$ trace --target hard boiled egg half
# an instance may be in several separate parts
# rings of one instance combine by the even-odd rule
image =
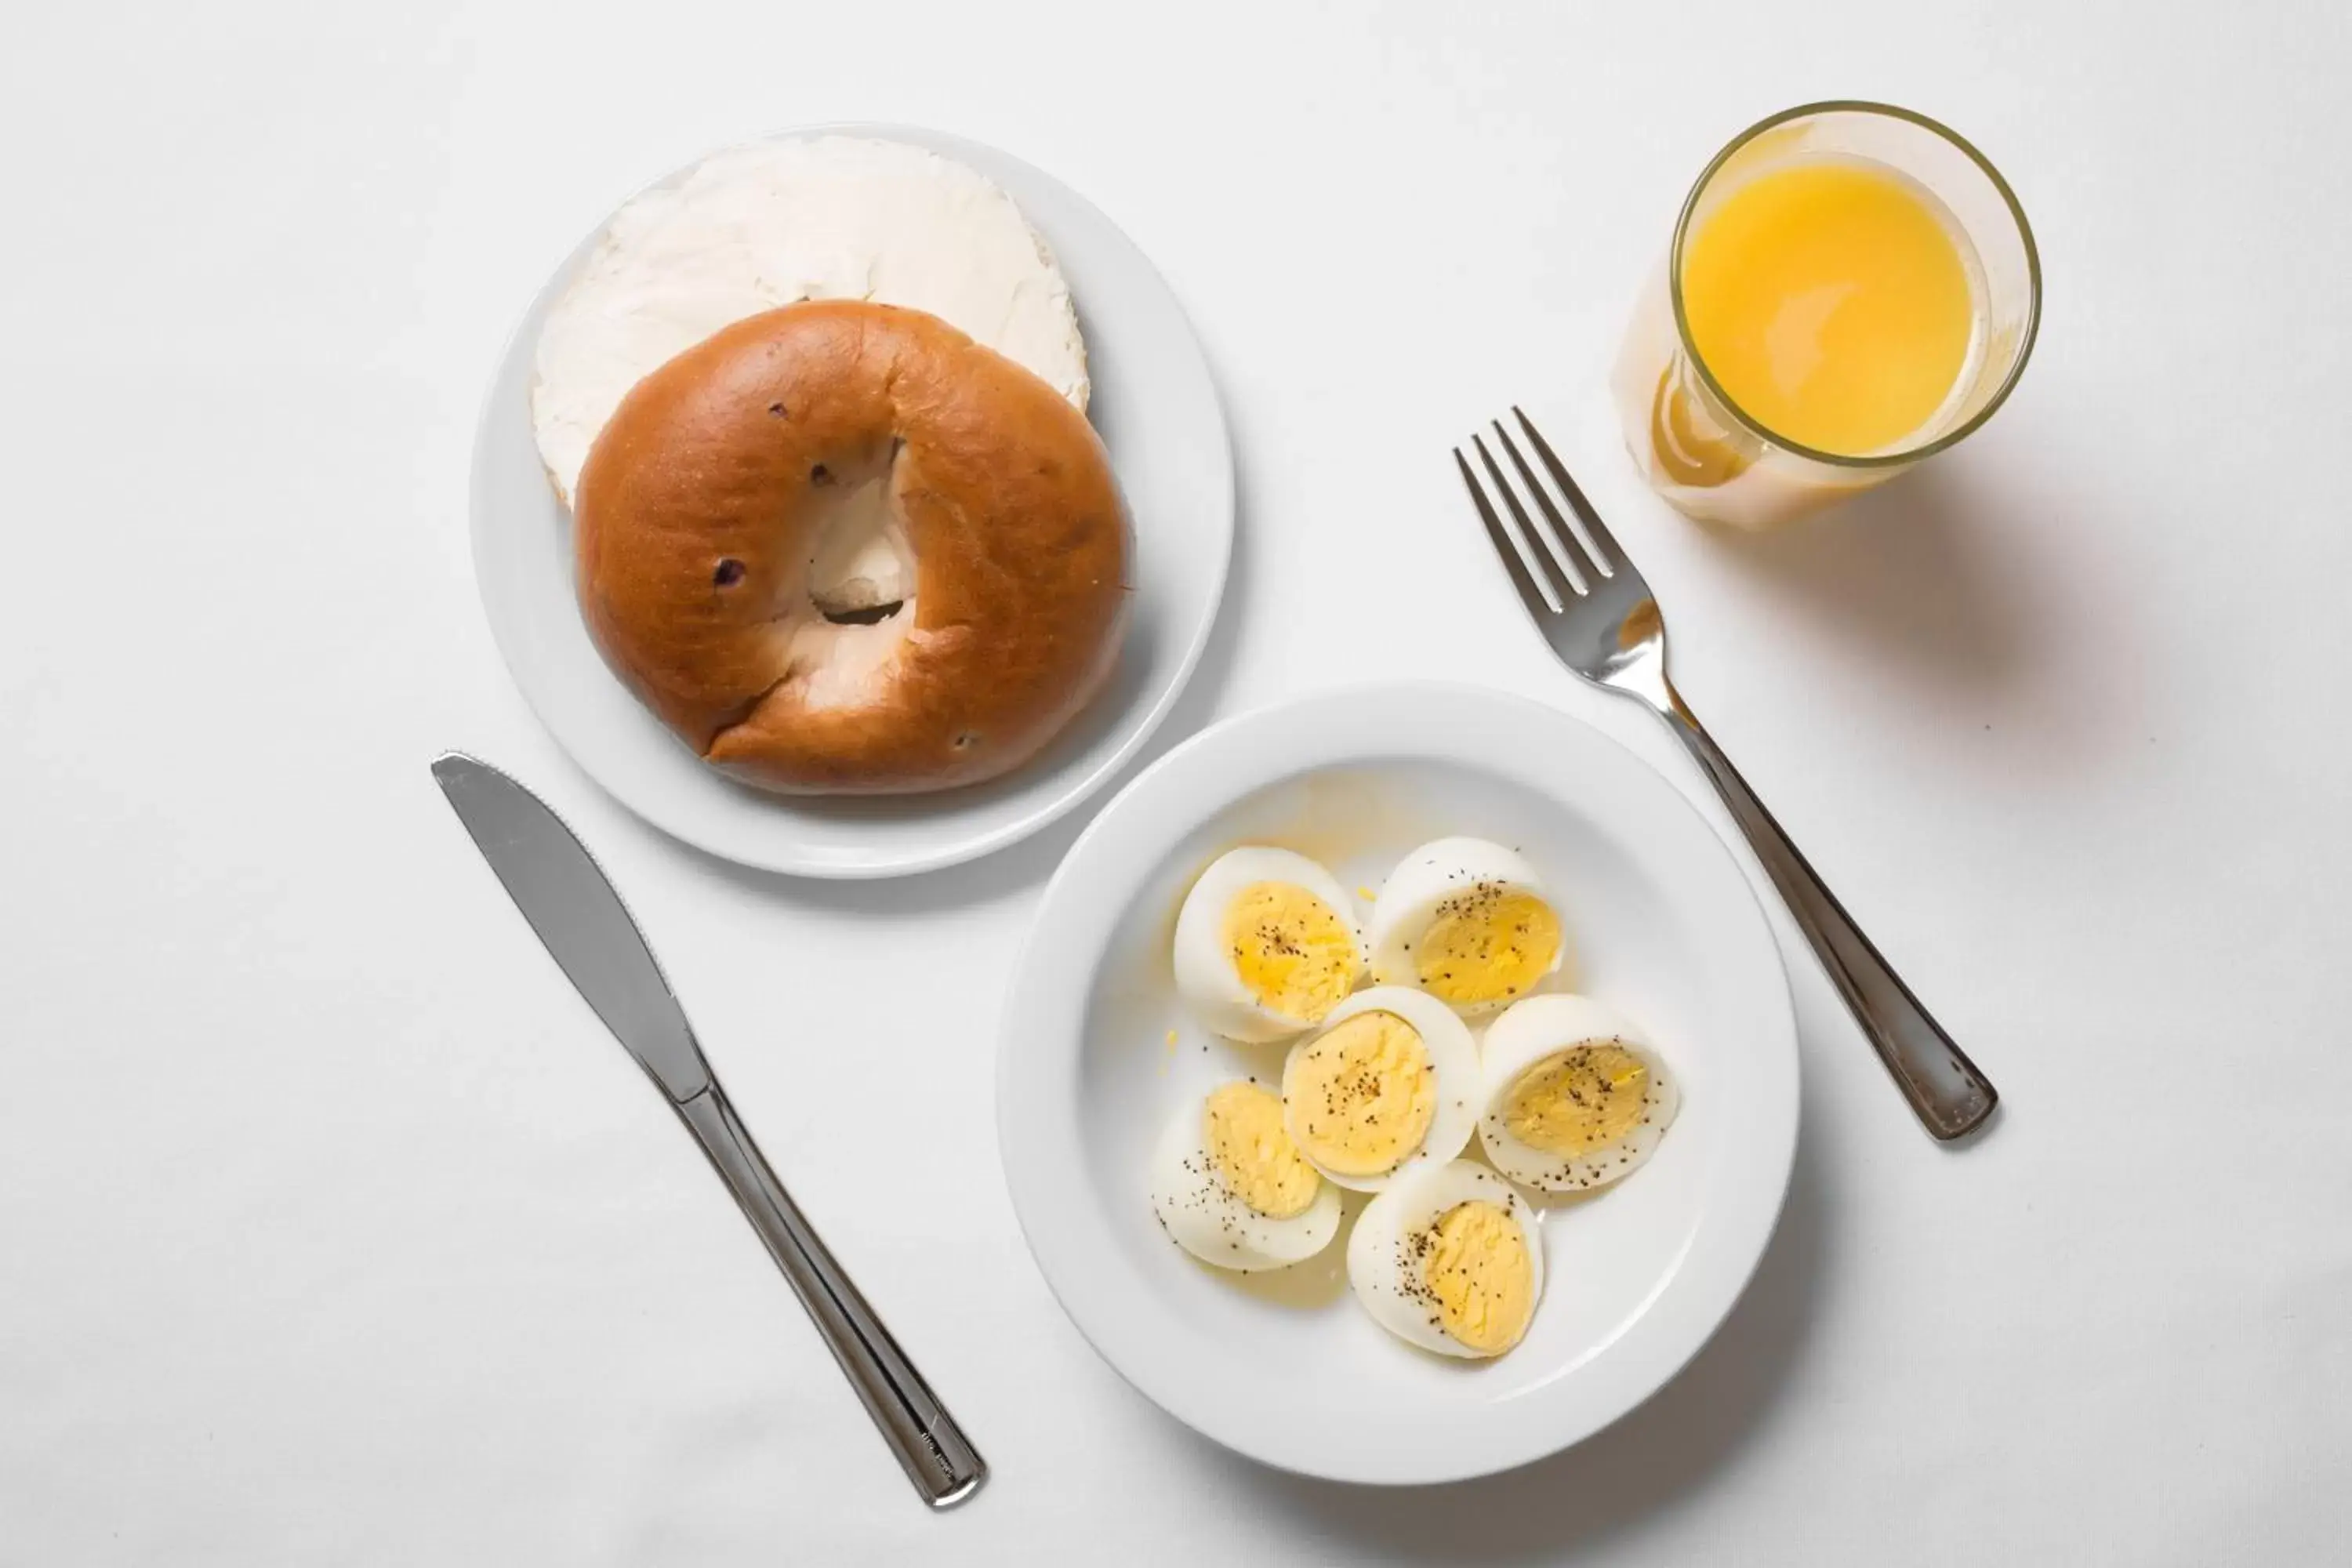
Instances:
[[[1544,1264],[1540,1236],[1531,1206],[1499,1176],[1466,1160],[1417,1165],[1372,1199],[1359,1216],[1347,1249],[1347,1275],[1359,1301],[1384,1329],[1415,1345],[1444,1355],[1483,1359],[1503,1354],[1522,1339],[1543,1291]]]
[[[1321,1032],[1293,1044],[1285,1061],[1282,1082],[1283,1125],[1305,1158],[1329,1181],[1355,1190],[1378,1191],[1402,1169],[1420,1162],[1450,1160],[1467,1144],[1476,1115],[1478,1072],[1476,1047],[1466,1027],[1449,1009],[1422,993],[1401,987],[1376,987],[1351,996],[1331,1011]]]
[[[1378,984],[1417,985],[1465,1013],[1480,1014],[1513,1003],[1562,966],[1565,946],[1562,923],[1535,870],[1517,852],[1487,840],[1457,836],[1433,841],[1407,854],[1389,877],[1374,902],[1370,931],[1371,973]]]
[[[1484,1099],[1478,1133],[1490,1163],[1505,1175],[1531,1188],[1555,1193],[1586,1190],[1619,1180],[1649,1160],[1679,1111],[1680,1088],[1663,1058],[1632,1022],[1591,998],[1558,993],[1528,998],[1505,1010],[1486,1030],[1482,1045]]]
[[[1234,1080],[1179,1109],[1156,1146],[1152,1163],[1150,1200],[1165,1230],[1185,1251],[1215,1267],[1244,1272],[1286,1267],[1320,1252],[1337,1235],[1340,1217],[1339,1194],[1302,1155],[1284,1129],[1281,1102],[1271,1091],[1247,1080]]]
[[[1303,855],[1271,847],[1242,847],[1221,856],[1200,875],[1180,910],[1173,945],[1174,975],[1179,992],[1209,1028],[1246,1044],[1290,1039],[1325,1019],[1353,990],[1364,969],[1362,941],[1347,892],[1327,868]]]

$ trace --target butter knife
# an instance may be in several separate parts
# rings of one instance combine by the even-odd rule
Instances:
[[[987,1478],[985,1463],[809,1225],[763,1158],[709,1065],[668,984],[615,890],[575,837],[545,804],[502,771],[463,753],[448,752],[433,762],[432,773],[477,846],[545,947],[590,1006],[653,1080],[690,1131],[799,1299],[917,1490],[932,1509],[947,1509],[969,1498]]]

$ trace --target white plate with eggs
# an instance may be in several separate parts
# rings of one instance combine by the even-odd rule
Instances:
[[[1179,747],[1127,787],[1078,840],[1045,894],[1009,997],[999,1053],[1000,1147],[1017,1216],[1048,1284],[1092,1345],[1139,1391],[1203,1435],[1266,1464],[1333,1479],[1388,1485],[1449,1481],[1519,1466],[1589,1437],[1645,1399],[1696,1353],[1746,1286],[1778,1218],[1793,1156],[1800,1099],[1792,1009],[1770,928],[1727,847],[1672,784],[1607,737],[1555,710],[1475,689],[1429,685],[1344,690],[1224,721]]]
[[[1043,752],[1003,778],[943,793],[885,797],[770,795],[741,785],[704,764],[637,703],[605,668],[576,605],[571,520],[534,439],[530,392],[541,327],[604,237],[602,224],[555,272],[515,331],[483,406],[473,452],[471,523],[476,578],[498,648],[532,710],[581,768],[632,811],[679,839],[738,863],[810,877],[856,879],[902,875],[958,863],[1003,847],[1058,818],[1108,782],[1160,725],[1200,658],[1215,619],[1227,572],[1234,518],[1230,438],[1204,358],[1180,303],[1141,251],[1087,199],[1037,168],[980,143],[919,127],[843,123],[781,132],[778,142],[835,136],[912,144],[976,171],[1007,195],[1050,250],[1075,303],[1093,391],[1086,409],[1107,447],[1133,519],[1133,606],[1118,664],[1105,687]],[[914,270],[956,299],[954,265],[919,256]],[[717,158],[672,173],[647,191],[670,189]],[[923,303],[953,318],[959,312],[923,293],[886,302]]]

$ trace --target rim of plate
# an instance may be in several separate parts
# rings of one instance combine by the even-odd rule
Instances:
[[[1606,733],[1552,706],[1487,689],[1431,681],[1349,687],[1230,717],[1186,740],[1124,786],[1080,836],[1045,891],[1013,973],[998,1034],[999,1152],[1015,1214],[1034,1258],[1066,1314],[1107,1363],[1140,1394],[1207,1438],[1278,1469],[1349,1483],[1413,1486],[1463,1480],[1533,1462],[1587,1439],[1631,1412],[1677,1374],[1710,1339],[1747,1288],[1778,1224],[1792,1171],[1801,1099],[1794,1009],[1779,946],[1754,889],[1717,832],[1669,778]],[[1409,1452],[1396,1450],[1397,1433],[1305,1431],[1288,1402],[1221,1366],[1166,1353],[1141,1326],[1160,1299],[1131,1268],[1093,1192],[1078,1121],[1086,1027],[1097,973],[1131,901],[1194,829],[1247,795],[1303,773],[1378,762],[1432,762],[1483,771],[1600,816],[1631,807],[1653,817],[1645,837],[1684,858],[1742,934],[1717,964],[1756,1005],[1754,1034],[1741,1047],[1765,1053],[1772,1103],[1748,1108],[1762,1131],[1757,1158],[1710,1176],[1707,1217],[1668,1280],[1604,1351],[1502,1403],[1435,1414],[1416,1410]]]
[[[503,665],[535,718],[577,768],[625,808],[669,836],[723,860],[784,874],[832,880],[882,879],[932,871],[982,858],[1043,830],[1096,795],[1158,732],[1193,677],[1217,626],[1229,579],[1237,506],[1230,424],[1198,333],[1181,302],[1144,250],[1087,197],[1039,166],[982,142],[930,128],[898,121],[824,121],[782,128],[710,149],[636,187],[607,211],[559,263],[508,330],[478,407],[469,457],[467,531],[477,593]],[[491,600],[488,556],[494,538],[482,483],[511,375],[520,366],[525,387],[538,330],[556,295],[570,280],[616,212],[646,193],[679,180],[709,158],[731,147],[827,135],[857,136],[908,142],[966,163],[1000,185],[1010,169],[1019,180],[1034,180],[1096,225],[1159,293],[1182,331],[1185,367],[1214,420],[1214,556],[1207,593],[1172,668],[1116,722],[1117,742],[1084,768],[1078,756],[1055,763],[1050,753],[1073,732],[1066,731],[1040,756],[1000,780],[932,795],[878,797],[881,808],[919,815],[922,801],[941,801],[950,813],[992,788],[1011,787],[1040,767],[1070,774],[1046,799],[1013,820],[891,856],[836,859],[813,851],[776,853],[698,828],[691,816],[615,781],[584,756],[581,738],[526,668],[527,628],[511,626]],[[794,796],[760,796],[779,814],[794,810]],[[1059,264],[1068,269],[1068,252],[1056,235],[1045,234]],[[750,791],[713,771],[709,776],[730,791]],[[1045,234],[1045,225],[1014,195],[1025,218]],[[1187,542],[1192,552],[1210,536],[1204,532]],[[600,677],[618,683],[598,657]]]

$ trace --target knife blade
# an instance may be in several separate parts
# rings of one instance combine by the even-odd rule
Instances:
[[[987,1477],[986,1464],[828,1250],[769,1166],[703,1056],[676,996],[618,894],[573,833],[531,792],[494,766],[457,752],[435,760],[432,773],[476,845],[544,946],[597,1016],[655,1082],[687,1125],[792,1287],[919,1493],[937,1510],[969,1499]]]
[[[540,800],[502,771],[454,752],[434,761],[432,773],[476,845],[551,955],[614,1037],[674,1102],[683,1103],[710,1088],[710,1071],[667,978],[607,878],[570,829]]]

